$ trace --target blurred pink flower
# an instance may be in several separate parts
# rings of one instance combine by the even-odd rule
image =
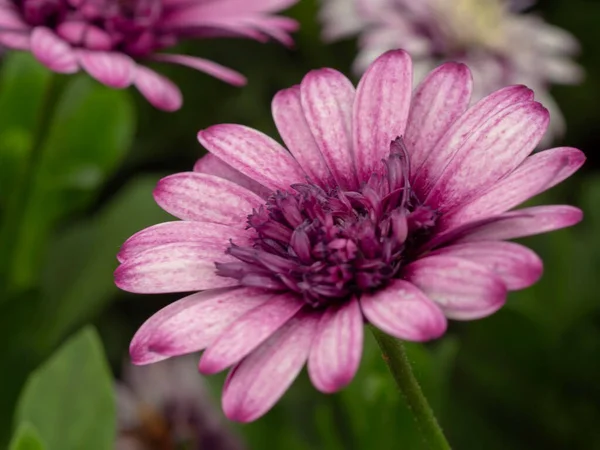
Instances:
[[[186,38],[209,38],[227,36],[250,38],[262,41],[273,38],[289,46],[292,42],[289,33],[297,28],[297,21],[272,14],[293,4],[298,0],[24,0],[0,0],[0,44],[10,48],[31,51],[38,60],[55,72],[74,73],[81,68],[103,84],[115,88],[125,88],[133,84],[157,108],[169,111],[178,110],[182,103],[181,91],[171,81],[137,62],[145,60],[179,64],[204,72],[234,85],[243,85],[247,81],[239,73],[208,60],[192,56],[162,53],[156,53]]]
[[[508,291],[528,287],[540,278],[543,264],[537,255],[521,245],[504,241],[573,225],[581,220],[581,210],[564,204],[507,211],[568,177],[583,164],[584,156],[577,148],[561,147],[528,156],[544,134],[550,118],[547,110],[533,99],[533,92],[524,86],[511,86],[495,92],[469,108],[472,86],[471,72],[464,64],[447,63],[432,71],[412,93],[412,62],[407,53],[399,50],[385,53],[368,68],[356,89],[343,74],[328,68],[307,73],[300,85],[278,92],[271,105],[275,123],[289,151],[264,134],[240,125],[222,124],[198,132],[199,142],[211,152],[198,161],[193,171],[162,178],[153,194],[160,207],[182,220],[160,224],[137,233],[122,245],[115,277],[118,287],[136,293],[200,291],[165,307],[143,324],[132,340],[130,351],[134,364],[146,364],[206,348],[198,369],[208,375],[233,366],[224,387],[222,403],[226,415],[232,420],[251,421],[261,416],[280,398],[308,360],[308,373],[317,390],[334,392],[352,381],[361,357],[365,321],[398,338],[423,342],[443,335],[447,319],[472,320],[490,315],[503,306]]]
[[[196,358],[189,356],[162,362],[148,368],[144,368],[128,365],[124,369],[123,382],[116,385],[118,413],[118,435],[114,450],[164,450],[184,448],[192,450],[243,450],[245,446],[224,421],[222,414],[214,405],[207,384],[195,373]]]
[[[436,66],[445,61],[456,61],[466,63],[474,75],[475,87],[472,97],[476,100],[504,86],[523,83],[533,89],[537,97],[551,112],[552,120],[547,140],[564,132],[565,125],[560,110],[548,91],[551,84],[575,84],[581,82],[583,70],[569,58],[579,50],[578,42],[569,32],[549,24],[534,14],[522,14],[522,10],[535,2],[519,0],[321,0],[322,6],[320,14],[323,25],[323,37],[327,42],[359,34],[360,51],[355,61],[355,70],[361,74],[376,57],[388,50],[401,47],[410,52],[414,60],[415,80],[420,81]]]

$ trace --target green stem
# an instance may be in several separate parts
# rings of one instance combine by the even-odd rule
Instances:
[[[451,448],[427,401],[413,372],[404,347],[401,341],[386,334],[374,327],[370,327],[382,351],[383,358],[388,366],[396,383],[406,402],[429,449],[434,450],[450,450]]]
[[[42,157],[41,153],[53,116],[54,109],[60,94],[62,85],[60,76],[52,73],[49,80],[39,115],[39,120],[32,144],[31,150],[20,178],[20,182],[10,200],[4,220],[5,222],[0,232],[0,247],[3,257],[0,266],[0,278],[2,282],[3,298],[10,297],[14,290],[18,290],[18,283],[14,278],[15,263],[23,240],[22,231],[22,224],[26,217],[30,194],[36,181],[37,170]]]

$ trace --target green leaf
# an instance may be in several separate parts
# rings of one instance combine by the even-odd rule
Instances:
[[[24,203],[24,212],[20,219],[15,245],[14,259],[11,263],[11,282],[20,290],[35,286],[40,268],[40,262],[51,232],[59,221],[73,212],[81,209],[92,201],[107,178],[115,171],[131,144],[135,125],[134,112],[129,95],[126,91],[115,90],[99,84],[85,76],[72,78],[61,96],[48,130],[48,134],[39,151],[32,177]],[[15,239],[13,235],[4,239]]]
[[[31,152],[46,93],[51,81],[52,75],[50,71],[40,64],[29,54],[21,52],[10,52],[3,56],[2,70],[0,72],[0,204],[5,204],[18,186]]]
[[[157,206],[151,194],[159,177],[155,175],[133,180],[121,190],[110,203],[89,220],[68,229],[56,238],[49,251],[42,277],[42,295],[47,317],[52,316],[53,320],[46,321],[45,326],[39,329],[37,335],[38,344],[46,347],[55,345],[65,333],[88,320],[108,303],[118,292],[113,280],[113,272],[117,264],[116,255],[121,244],[134,233],[151,225],[170,220],[170,216]]]
[[[11,450],[44,450],[46,449],[36,429],[28,422],[21,422],[19,425],[11,441],[9,448]]]
[[[26,384],[18,404],[16,416],[17,423],[27,421],[34,425],[49,450],[107,450],[113,448],[116,430],[116,412],[111,373],[104,356],[102,345],[98,336],[93,328],[87,327],[68,340],[52,357],[32,374]]]

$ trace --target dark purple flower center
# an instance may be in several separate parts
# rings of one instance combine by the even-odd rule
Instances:
[[[216,263],[217,273],[222,276],[235,278],[243,285],[299,293],[312,307],[323,307],[381,287],[392,278],[397,277],[402,266],[412,259],[436,222],[437,213],[419,202],[409,184],[409,159],[401,137],[392,142],[388,159],[383,161],[381,171],[372,175],[359,191],[347,191],[337,188],[327,191],[312,183],[292,185],[294,193],[276,191],[268,199],[266,204],[248,216],[248,228],[255,230],[257,235],[252,246],[241,247],[232,242],[226,252],[240,261],[225,263]]]
[[[163,4],[161,0],[13,0],[26,22],[32,26],[45,26],[52,29],[61,37],[74,46],[95,50],[110,50],[122,52],[135,57],[146,56],[157,50],[173,45],[177,37],[158,26],[163,14]]]

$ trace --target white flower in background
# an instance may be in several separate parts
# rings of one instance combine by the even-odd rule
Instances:
[[[535,90],[537,99],[550,109],[552,120],[548,139],[564,133],[564,120],[558,107],[548,92],[550,84],[575,84],[581,81],[584,71],[569,58],[580,50],[577,40],[567,31],[549,24],[533,13],[521,13],[532,1],[488,0],[322,0],[321,19],[323,26],[323,38],[329,42],[359,34],[359,52],[354,64],[355,71],[361,74],[375,58],[390,49],[403,48],[413,56],[415,82],[419,81],[429,72],[443,61],[457,61],[466,63],[474,74],[473,102],[505,85],[524,84]]]
[[[224,420],[222,412],[214,404],[205,381],[197,372],[197,356],[190,356],[161,362],[148,367],[133,366],[127,362],[124,366],[123,382],[116,385],[118,412],[118,435],[115,450],[173,450],[177,449],[196,450],[244,450],[245,446]]]

